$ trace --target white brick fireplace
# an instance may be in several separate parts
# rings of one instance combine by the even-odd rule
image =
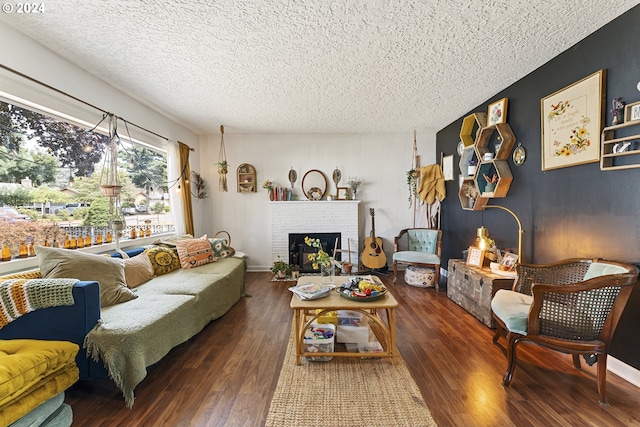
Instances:
[[[341,233],[341,248],[346,251],[349,243],[351,251],[351,261],[356,271],[359,261],[358,212],[359,201],[341,200],[337,201],[284,201],[270,202],[271,218],[272,260],[277,260],[278,255],[287,262],[289,255],[289,233],[331,233],[336,232]],[[343,260],[349,259],[346,252],[341,255]]]

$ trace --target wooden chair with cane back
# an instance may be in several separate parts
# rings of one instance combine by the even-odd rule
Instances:
[[[502,335],[506,335],[507,369],[503,377],[503,386],[510,386],[516,366],[516,347],[518,343],[527,341],[565,353],[572,354],[574,367],[581,369],[580,356],[597,365],[597,383],[600,405],[608,406],[606,394],[606,372],[607,356],[612,337],[638,277],[638,269],[632,265],[608,261],[584,259],[570,259],[546,265],[520,264],[515,268],[518,275],[511,290],[499,290],[492,299],[491,308],[497,327],[493,342],[497,342]]]

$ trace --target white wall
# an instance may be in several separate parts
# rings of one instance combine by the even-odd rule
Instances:
[[[219,157],[220,135],[202,136],[200,140],[201,151],[194,153],[193,158],[199,158],[200,168],[193,164],[191,168],[203,174],[209,185],[209,198],[195,202],[206,214],[196,222],[196,232],[212,234],[220,230],[226,230],[231,234],[233,247],[248,254],[249,270],[267,270],[271,265],[271,239],[268,194],[261,186],[267,178],[282,186],[289,186],[288,173],[293,166],[299,176],[293,190],[304,199],[300,186],[304,173],[311,169],[320,169],[328,177],[330,193],[335,193],[335,186],[331,178],[332,172],[337,166],[342,172],[341,186],[345,186],[349,177],[359,177],[365,180],[358,192],[360,221],[359,231],[361,242],[371,231],[370,207],[375,209],[376,236],[383,238],[383,247],[389,260],[393,249],[393,238],[399,230],[413,224],[413,210],[409,209],[406,171],[411,168],[413,148],[413,129],[405,134],[323,134],[249,135],[225,134],[226,157],[229,164],[228,184],[229,192],[218,191],[217,161]],[[235,170],[242,163],[250,163],[257,169],[258,193],[237,193]],[[418,133],[417,142],[421,165],[436,163],[435,148],[435,131],[427,133]]]

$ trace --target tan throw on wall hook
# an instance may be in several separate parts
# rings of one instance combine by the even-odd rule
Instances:
[[[224,192],[228,192],[227,181],[228,164],[226,160],[226,154],[224,142],[224,126],[222,125],[220,126],[221,136],[221,140],[219,154],[218,170],[219,176],[219,189]]]

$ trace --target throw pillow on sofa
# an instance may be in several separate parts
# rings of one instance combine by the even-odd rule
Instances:
[[[215,259],[219,259],[233,256],[235,253],[235,249],[230,246],[226,238],[210,238],[209,241],[214,254]]]
[[[129,288],[134,288],[143,284],[150,280],[154,277],[154,268],[148,256],[143,253],[142,254],[129,258],[124,259],[124,271],[126,283]]]
[[[180,268],[180,263],[176,249],[159,246],[153,246],[145,250],[145,251],[153,267],[154,273],[157,276],[165,274]]]
[[[40,270],[44,278],[73,278],[84,281],[97,281],[100,286],[100,294],[101,308],[137,298],[137,295],[128,288],[125,281],[124,268],[122,260],[98,255],[56,248],[37,246],[36,252]]]
[[[215,261],[213,251],[206,235],[198,239],[184,239],[175,241],[182,269],[193,268],[210,263]]]

